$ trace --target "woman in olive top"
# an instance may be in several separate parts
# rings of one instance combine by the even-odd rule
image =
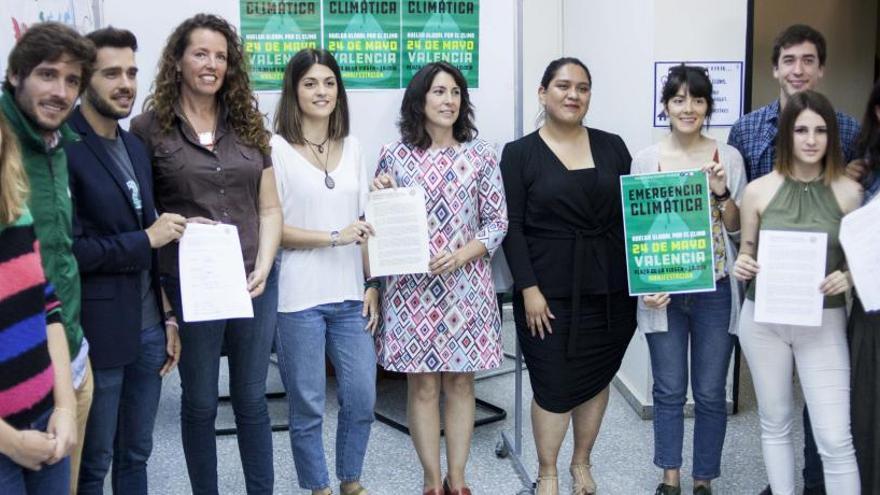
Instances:
[[[841,217],[861,205],[862,195],[860,185],[844,176],[837,121],[833,108],[825,97],[813,91],[805,91],[791,96],[780,116],[776,158],[773,172],[748,184],[741,206],[741,246],[734,270],[735,277],[750,284],[741,315],[739,338],[753,377],[761,422],[763,455],[773,495],[792,495],[795,488],[794,450],[791,426],[794,418],[792,374],[795,362],[824,469],[826,491],[838,495],[858,494],[860,485],[850,428],[850,362],[845,331],[846,319],[844,294],[852,285],[838,238]],[[783,230],[827,233],[826,277],[816,289],[825,295],[820,327],[755,322],[755,302],[759,230]]]

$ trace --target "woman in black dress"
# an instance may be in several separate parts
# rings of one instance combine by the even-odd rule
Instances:
[[[880,363],[880,312],[866,312],[858,293],[854,291],[853,306],[848,326],[848,334],[851,356],[851,408],[852,434],[860,475],[862,493],[878,493],[880,489],[880,384]],[[862,125],[858,148],[861,158],[854,164],[861,167],[861,183],[865,190],[863,204],[880,200],[880,80],[871,92]]]
[[[534,398],[531,409],[533,429],[539,462],[538,495],[558,493],[556,460],[569,423],[573,423],[575,443],[570,469],[573,479],[573,493],[580,495],[593,494],[597,490],[590,471],[590,456],[608,400],[608,385],[617,371],[636,326],[636,300],[628,296],[619,183],[619,176],[628,174],[632,156],[619,136],[581,125],[591,100],[591,76],[586,66],[576,58],[561,58],[548,64],[538,92],[545,118],[541,129],[505,146],[501,161],[509,214],[509,231],[503,246],[515,281],[514,312],[519,340],[528,368]]]

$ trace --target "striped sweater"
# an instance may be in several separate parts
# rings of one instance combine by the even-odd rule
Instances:
[[[46,281],[42,268],[38,246],[29,212],[24,212],[13,225],[0,225],[0,417],[15,428],[26,428],[53,406],[53,386],[54,376],[48,348],[46,323],[61,322],[60,304],[50,284]]]

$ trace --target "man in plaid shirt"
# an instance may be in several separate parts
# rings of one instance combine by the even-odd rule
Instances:
[[[773,75],[780,85],[780,94],[778,99],[769,104],[743,116],[732,126],[727,143],[739,150],[744,159],[748,180],[752,181],[772,172],[775,159],[777,128],[780,113],[790,96],[801,91],[815,89],[823,75],[827,52],[825,38],[820,32],[809,26],[798,24],[789,27],[779,34],[774,42],[772,55]],[[805,459],[804,476],[804,495],[825,495],[823,467],[813,436],[806,405],[803,410],[805,440],[804,455]],[[836,112],[845,162],[852,162],[856,157],[856,142],[861,128],[855,119],[841,112]],[[771,489],[768,485],[760,495],[772,495]]]
[[[775,158],[775,145],[779,115],[789,96],[802,90],[814,90],[823,76],[826,58],[826,43],[823,35],[811,27],[804,25],[793,25],[784,30],[775,40],[772,57],[773,74],[780,84],[780,95],[778,99],[769,104],[743,116],[732,126],[728,139],[728,143],[739,150],[744,159],[747,176],[750,182],[772,171]],[[847,164],[856,158],[856,142],[860,128],[858,122],[850,116],[841,112],[837,112],[842,148]]]

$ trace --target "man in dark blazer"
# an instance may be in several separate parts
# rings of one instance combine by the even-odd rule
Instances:
[[[141,140],[120,128],[118,120],[129,116],[135,100],[137,67],[135,63],[136,39],[131,32],[108,27],[87,35],[98,48],[95,66],[79,107],[72,113],[68,124],[81,139],[65,148],[69,161],[71,194],[73,203],[73,250],[80,267],[82,282],[82,325],[91,345],[89,352],[94,371],[94,398],[85,433],[83,456],[78,483],[78,494],[102,493],[105,477],[112,460],[114,494],[147,494],[146,462],[152,449],[152,432],[161,390],[161,377],[175,366],[180,350],[176,323],[170,315],[166,318],[154,250],[180,238],[185,228],[185,218],[168,212],[157,218],[153,197],[150,158]]]

